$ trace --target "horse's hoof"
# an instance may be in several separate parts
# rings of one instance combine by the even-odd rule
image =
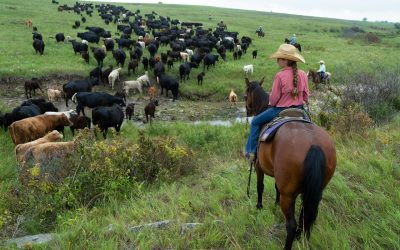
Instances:
[[[258,209],[262,209],[263,207],[263,205],[259,203],[257,203],[256,208]]]

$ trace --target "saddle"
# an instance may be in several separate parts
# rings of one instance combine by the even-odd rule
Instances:
[[[288,122],[294,122],[292,121],[300,122],[311,123],[311,119],[307,112],[301,109],[295,108],[289,108],[280,112],[279,115],[270,122],[263,126],[259,138],[258,142],[269,142],[271,141],[278,130],[282,125]]]

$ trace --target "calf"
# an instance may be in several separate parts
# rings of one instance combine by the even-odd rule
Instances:
[[[234,105],[232,106],[236,106],[237,99],[237,95],[232,88],[229,95],[229,100],[231,104],[231,106]]]
[[[126,118],[127,120],[131,120],[131,119],[134,114],[134,109],[135,103],[129,103],[126,107],[125,114],[126,112]]]
[[[109,51],[113,51],[114,49],[114,40],[113,42],[112,38],[107,38],[105,39],[104,40],[104,45],[106,46],[106,50]]]
[[[150,123],[152,123],[152,118],[155,118],[155,114],[156,106],[158,106],[158,100],[151,100],[145,107],[144,109],[146,118],[146,121],[149,122],[149,115],[150,117]]]
[[[115,97],[119,97],[123,99],[126,104],[127,98],[127,92],[124,90],[118,90],[114,95]]]
[[[172,67],[173,69],[173,65],[174,61],[171,59],[168,59],[167,62],[168,69],[169,71]]]
[[[154,67],[154,75],[157,77],[164,73],[165,71],[163,63],[160,61],[156,63]]]
[[[76,129],[82,129],[86,128],[86,127],[90,129],[91,124],[91,120],[89,117],[83,116],[73,115],[75,116],[71,116],[69,119],[73,125],[70,126],[70,129],[74,137],[74,133]]]
[[[147,70],[146,72],[145,70],[145,74],[137,78],[137,82],[138,81],[142,83],[142,85],[146,86],[150,86],[150,80],[148,74]]]
[[[189,76],[190,74],[191,68],[198,68],[198,65],[196,63],[190,62],[191,63],[186,62],[182,64],[181,64],[179,68],[180,76],[180,80],[182,81],[189,80]]]
[[[258,50],[254,50],[252,53],[253,59],[256,59],[257,57]]]
[[[24,87],[25,89],[25,94],[27,99],[32,97],[32,91],[35,96],[35,94],[36,89],[38,89],[43,93],[44,93],[42,89],[40,87],[40,80],[37,78],[33,78],[30,80],[25,81]]]
[[[122,69],[123,68],[118,68],[112,71],[111,72],[108,77],[108,80],[109,84],[112,89],[114,88],[115,81],[118,79],[119,81],[119,76]]]
[[[43,136],[58,127],[63,126],[69,126],[73,124],[69,120],[66,115],[62,114],[63,115],[40,115],[33,117],[26,118],[15,122],[10,125],[9,130],[12,140],[15,145],[35,140]]]
[[[60,90],[52,89],[48,89],[47,92],[48,100],[51,102],[57,101],[57,100],[61,99],[62,92]]]
[[[98,107],[93,109],[92,112],[93,125],[98,125],[100,129],[103,133],[105,139],[108,132],[108,128],[110,127],[114,127],[115,128],[117,132],[119,132],[124,119],[124,114],[122,109],[120,105],[115,104],[111,107]]]
[[[205,75],[205,72],[202,72],[198,74],[197,77],[198,85],[203,84],[203,79]]]
[[[134,74],[136,72],[134,71],[138,68],[139,64],[138,60],[136,59],[134,59],[130,61],[128,65],[128,74],[130,77],[131,72],[130,74],[131,69]]]
[[[153,86],[151,86],[148,90],[148,94],[150,98],[150,100],[152,100],[156,98],[157,91],[155,87]]]
[[[72,102],[77,103],[76,111],[78,115],[79,115],[82,110],[83,115],[85,115],[84,110],[85,107],[91,108],[95,108],[101,106],[112,106],[113,104],[117,104],[125,107],[125,103],[122,98],[113,96],[107,93],[101,92],[78,92],[80,93],[76,93],[72,98]]]
[[[60,42],[64,42],[65,40],[65,38],[64,33],[57,33],[55,36],[57,43]]]
[[[97,66],[99,67],[97,67],[90,71],[89,76],[91,78],[97,78],[97,79],[101,78],[102,73],[101,68],[102,67]]]
[[[33,43],[33,47],[35,50],[35,54],[40,53],[40,55],[43,55],[44,51],[45,45],[43,41],[44,40],[34,39]]]
[[[39,144],[50,142],[54,142],[61,141],[63,137],[63,135],[56,130],[52,130],[54,131],[48,133],[44,136],[40,138],[33,141],[21,144],[18,144],[15,148],[16,159],[19,164],[22,165],[26,162],[26,158],[25,155],[28,150],[29,149]]]

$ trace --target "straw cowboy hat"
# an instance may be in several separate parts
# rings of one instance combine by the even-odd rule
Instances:
[[[305,59],[301,56],[297,49],[293,45],[287,44],[282,44],[275,53],[273,53],[270,57],[270,59],[278,58],[285,59],[298,62],[302,62],[305,63]]]
[[[324,61],[322,60],[319,61],[320,64],[324,64]]]

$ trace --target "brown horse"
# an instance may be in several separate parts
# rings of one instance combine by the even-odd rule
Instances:
[[[315,85],[316,89],[318,89],[318,84],[322,83],[323,84],[330,84],[331,77],[331,73],[329,72],[325,72],[325,74],[324,79],[320,79],[320,76],[317,71],[313,69],[309,69],[307,76],[312,78],[312,81]]]
[[[293,46],[297,48],[299,51],[300,53],[302,51],[301,46],[299,43],[294,43]],[[288,44],[290,44],[290,40],[287,38],[285,38],[284,42]]]
[[[286,227],[287,233],[285,249],[291,249],[295,236],[300,238],[303,228],[307,238],[309,239],[311,228],[316,219],[318,210],[319,203],[322,197],[322,191],[332,177],[336,167],[336,153],[334,145],[330,137],[326,131],[316,125],[311,123],[295,122],[289,122],[282,125],[270,143],[262,142],[258,145],[256,166],[258,199],[256,208],[262,209],[262,195],[264,187],[263,180],[265,174],[275,178],[276,202],[280,204],[281,209],[286,219]],[[251,82],[246,78],[246,110],[249,115],[256,115],[267,109],[269,103],[264,100],[268,95],[261,86],[263,79],[259,82],[255,81]],[[295,218],[295,200],[300,193],[303,201],[299,219],[298,225]]]

